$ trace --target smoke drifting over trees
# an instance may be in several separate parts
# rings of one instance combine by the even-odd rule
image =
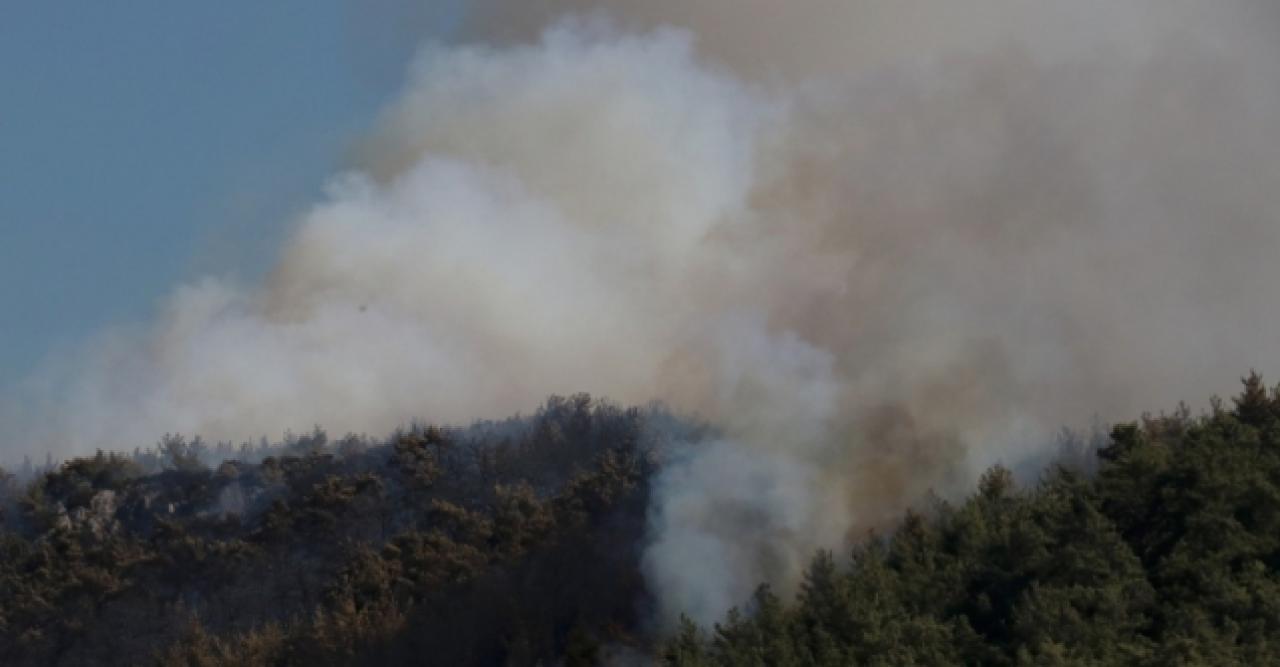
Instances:
[[[529,409],[548,393],[585,391],[638,405],[657,398],[717,425],[716,441],[670,450],[652,488],[643,569],[663,624],[683,613],[710,623],[765,581],[791,593],[812,553],[887,522],[931,491],[946,496],[963,490],[991,463],[1043,462],[1042,441],[1060,425],[1123,417],[1228,387],[1236,372],[1280,354],[1280,298],[1268,271],[1280,248],[1280,48],[1277,11],[1270,2],[840,2],[478,2],[461,44],[428,46],[349,173],[335,177],[327,198],[301,219],[264,285],[237,285],[215,277],[176,289],[155,322],[104,335],[79,358],[52,366],[6,402],[5,453],[129,448],[175,431],[237,441],[318,423],[337,431],[378,432],[417,417],[456,423]]]

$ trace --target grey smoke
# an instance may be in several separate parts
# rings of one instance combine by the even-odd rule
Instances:
[[[1033,444],[1061,425],[1124,417],[1231,390],[1236,375],[1280,353],[1280,296],[1271,273],[1280,251],[1280,17],[1272,2],[1147,0],[1125,3],[816,1],[484,2],[478,3],[466,45],[428,47],[353,168],[301,222],[265,285],[237,285],[215,278],[176,289],[156,323],[105,335],[83,355],[30,381],[5,424],[8,440],[32,450],[133,446],[174,430],[234,441],[320,423],[337,430],[380,432],[416,417],[455,422],[531,409],[547,393],[584,391],[635,404],[658,398],[713,421],[725,435],[714,443],[674,450],[656,486],[645,565],[664,623],[680,612],[711,621],[765,580],[789,591],[814,548],[838,547],[929,493],[960,493],[986,465],[1042,457]]]

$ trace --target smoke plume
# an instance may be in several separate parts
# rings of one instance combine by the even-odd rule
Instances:
[[[1280,354],[1280,295],[1271,276],[1280,240],[1280,13],[1267,1],[1022,2],[705,0],[512,2],[478,1],[461,44],[428,46],[351,170],[300,222],[265,285],[240,285],[216,278],[177,288],[152,324],[105,334],[80,358],[54,364],[11,399],[10,447],[75,452],[134,446],[173,430],[235,441],[319,423],[336,430],[381,432],[415,417],[455,422],[531,409],[546,394],[586,391],[628,403],[660,399],[719,425],[722,439],[671,451],[655,490],[645,568],[664,623],[681,613],[712,621],[765,580],[788,590],[815,548],[837,547],[929,493],[956,493],[989,463],[1037,460],[1042,435],[1062,424],[1121,417],[1230,389],[1235,376]]]

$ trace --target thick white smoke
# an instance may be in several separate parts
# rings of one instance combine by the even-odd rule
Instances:
[[[121,336],[77,372],[70,394],[38,444],[64,441],[81,451],[153,441],[158,433],[176,430],[218,439],[250,439],[301,423],[379,433],[416,416],[453,421],[530,409],[550,392],[590,391],[629,401],[647,401],[660,393],[658,378],[671,349],[715,326],[713,317],[703,319],[695,276],[734,259],[697,243],[711,228],[740,210],[751,185],[751,155],[760,108],[739,85],[696,65],[687,34],[668,32],[637,37],[607,36],[569,24],[549,32],[539,45],[496,52],[480,47],[430,51],[386,124],[390,138],[378,182],[360,171],[334,179],[328,199],[304,217],[266,285],[243,287],[212,278],[176,290],[158,322],[141,336]]]
[[[335,179],[328,198],[303,218],[266,285],[244,287],[213,278],[175,290],[157,323],[105,336],[85,357],[46,372],[44,398],[28,388],[4,422],[15,447],[64,453],[134,446],[173,430],[235,441],[318,423],[334,430],[381,432],[415,417],[456,422],[530,409],[549,393],[587,391],[628,403],[660,398],[721,425],[723,440],[673,452],[655,488],[645,566],[664,623],[681,612],[712,621],[764,579],[787,589],[812,553],[881,523],[928,492],[954,493],[989,463],[1037,457],[1023,445],[1064,423],[1123,416],[1230,389],[1234,376],[1280,352],[1280,298],[1267,273],[1280,248],[1280,59],[1271,40],[1278,17],[1264,3],[1131,3],[913,2],[618,2],[607,17],[560,18],[578,3],[482,3],[473,46],[428,48],[353,172]]]

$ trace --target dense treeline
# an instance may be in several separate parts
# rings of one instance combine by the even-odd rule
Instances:
[[[1185,410],[1115,427],[1104,446],[1046,470],[1036,485],[1018,486],[1008,470],[995,466],[962,503],[935,500],[904,517],[887,535],[869,535],[843,554],[817,553],[797,594],[783,597],[763,586],[743,608],[709,629],[687,622],[666,636],[655,636],[640,564],[651,479],[661,465],[663,436],[696,442],[703,432],[656,409],[624,409],[583,396],[550,399],[534,416],[460,429],[414,427],[379,442],[350,437],[331,443],[321,431],[270,446],[222,451],[172,436],[152,450],[75,459],[21,481],[7,475],[0,486],[0,664],[263,665],[291,664],[590,665],[637,659],[676,665],[819,665],[1280,664],[1280,501],[1280,394],[1252,375],[1240,396],[1197,417]]]
[[[1280,665],[1280,386],[1269,393],[1255,374],[1230,410],[1215,400],[1211,414],[1193,418],[1186,410],[1115,427],[1092,476],[1058,464],[1033,488],[1018,489],[1008,470],[997,466],[984,476],[974,495],[956,506],[939,501],[926,513],[909,513],[890,537],[871,536],[847,558],[818,553],[793,604],[785,604],[767,588],[760,588],[746,613],[735,612],[709,632],[687,623],[665,649],[666,660],[676,665]]]
[[[527,664],[567,656],[567,664],[592,664],[635,643],[645,594],[638,562],[655,440],[654,421],[675,422],[656,409],[626,410],[581,395],[550,400],[532,417],[456,430],[416,427],[376,446],[356,437],[330,444],[320,432],[269,449],[257,465],[234,461],[206,467],[207,448],[173,436],[136,457],[105,454],[70,461],[21,488],[10,482],[5,488],[4,529],[0,537],[0,664],[314,664],[430,662],[434,664]],[[162,471],[145,475],[145,466],[157,462]]]

